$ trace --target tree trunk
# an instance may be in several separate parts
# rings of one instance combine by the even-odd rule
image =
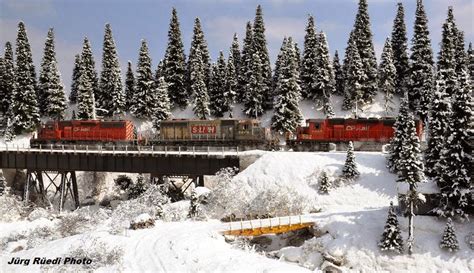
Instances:
[[[413,252],[414,234],[414,227],[413,223],[414,213],[414,195],[413,197],[414,191],[412,185],[410,185],[410,192],[408,196],[409,196],[409,208],[408,221],[409,227],[407,244],[408,246],[408,253],[410,256]]]

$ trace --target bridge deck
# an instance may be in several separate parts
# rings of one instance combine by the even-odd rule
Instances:
[[[289,216],[273,218],[252,220],[248,221],[233,222],[225,223],[222,228],[221,233],[225,235],[244,236],[258,236],[266,234],[276,234],[288,232],[302,229],[314,226],[315,225],[314,220],[310,220],[312,219],[306,215],[300,215],[296,216]]]

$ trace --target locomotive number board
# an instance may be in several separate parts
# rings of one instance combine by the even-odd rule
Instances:
[[[216,134],[217,132],[216,126],[212,125],[192,125],[191,128],[191,133],[194,134]]]

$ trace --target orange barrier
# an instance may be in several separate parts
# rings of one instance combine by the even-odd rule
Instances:
[[[245,229],[228,230],[223,232],[224,235],[245,236],[258,236],[266,234],[275,234],[284,233],[288,232],[302,229],[313,226],[315,224],[313,223],[299,223],[295,224],[281,225],[269,227],[260,227]]]

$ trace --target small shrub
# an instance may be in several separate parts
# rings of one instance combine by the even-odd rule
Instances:
[[[125,175],[119,175],[114,181],[115,185],[121,190],[125,191],[129,189],[129,188],[133,183],[132,179],[129,176]]]
[[[154,226],[155,225],[155,221],[149,214],[145,213],[138,216],[133,220],[132,220],[130,224],[130,228],[135,230],[138,229],[150,228]]]

